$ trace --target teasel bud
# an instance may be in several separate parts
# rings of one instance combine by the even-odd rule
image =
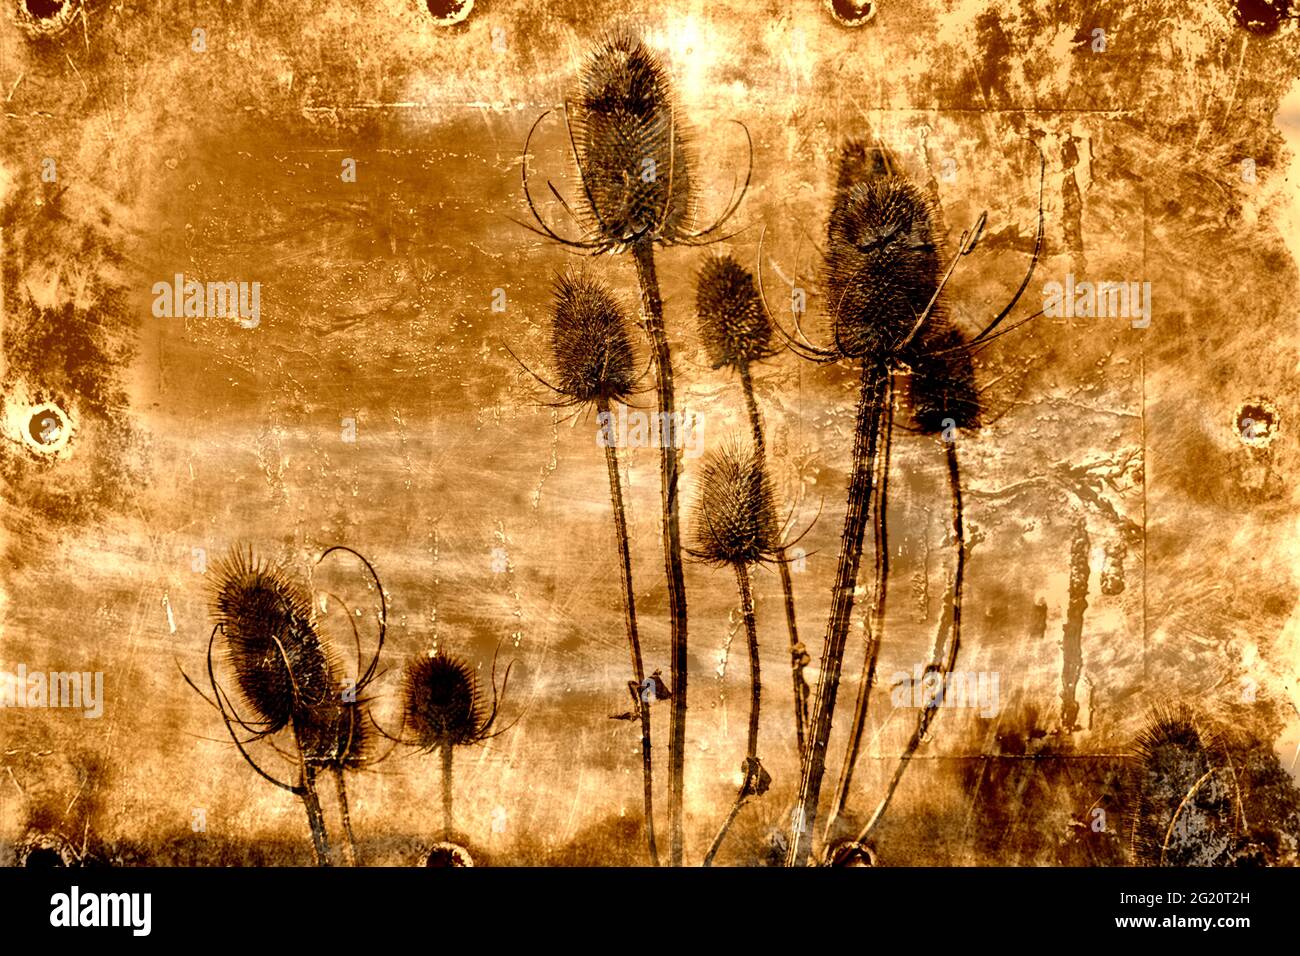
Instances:
[[[582,272],[571,271],[556,278],[552,309],[551,348],[556,374],[554,388],[574,403],[626,401],[635,389],[637,371],[628,318],[621,304],[606,285]]]
[[[487,720],[487,706],[472,667],[462,659],[441,652],[419,658],[408,667],[405,679],[404,702],[406,726],[410,729],[412,743],[426,751],[447,747],[470,745],[481,739]]]
[[[835,200],[828,224],[828,243],[824,263],[827,303],[836,345],[842,357],[882,361],[906,340],[938,289],[940,264],[935,245],[930,204],[921,191],[903,177],[884,172],[885,167],[867,161],[861,143],[851,142],[843,150]]]
[[[706,456],[701,468],[694,518],[692,555],[710,564],[719,565],[746,566],[771,559],[779,542],[777,516],[769,484],[765,481],[761,464],[751,450],[736,442],[730,442]]]
[[[227,659],[235,674],[238,688],[263,733],[269,734],[283,729],[292,720],[328,701],[336,692],[329,653],[312,623],[310,595],[281,568],[255,560],[251,551],[235,550],[215,567],[212,590],[212,616],[223,634]],[[298,708],[295,712],[295,688]]]
[[[696,309],[700,336],[713,368],[729,367],[739,372],[750,364],[773,356],[778,351],[773,342],[774,329],[760,298],[753,275],[728,254],[707,259],[697,279]]]
[[[687,234],[692,218],[692,165],[687,146],[687,132],[677,114],[667,74],[655,54],[637,38],[625,33],[607,39],[590,57],[581,71],[579,95],[571,120],[586,202],[584,226],[589,235],[599,237],[609,249],[618,250],[645,240],[670,242]]]
[[[297,727],[299,745],[306,761],[316,766],[336,769],[357,770],[363,768],[373,756],[374,733],[366,721],[363,706],[369,701],[344,699],[342,688],[335,686],[335,699],[318,703],[300,715]]]
[[[914,423],[921,432],[927,434],[944,433],[948,428],[975,429],[981,425],[981,404],[975,381],[973,361],[964,336],[953,326],[941,310],[935,309],[907,351],[906,360],[911,369],[909,401]]]
[[[1135,740],[1136,772],[1136,803],[1132,836],[1135,861],[1143,865],[1209,866],[1229,864],[1240,844],[1241,810],[1236,774],[1221,735],[1204,728],[1190,709],[1181,705],[1169,711],[1158,711]]]

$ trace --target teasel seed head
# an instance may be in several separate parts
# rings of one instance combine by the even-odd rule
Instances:
[[[474,671],[466,661],[439,651],[436,655],[420,657],[410,664],[405,675],[404,704],[406,725],[411,731],[413,743],[426,751],[475,743],[482,738],[487,720],[487,705],[481,692]]]
[[[925,434],[943,433],[950,426],[965,429],[979,428],[981,421],[981,404],[975,382],[973,361],[964,337],[950,322],[940,309],[936,309],[922,327],[908,349],[906,360],[911,369],[909,400],[913,418],[918,429]]]
[[[1167,710],[1158,710],[1135,740],[1133,748],[1136,759],[1136,804],[1132,836],[1134,856],[1143,865],[1206,866],[1227,864],[1239,846],[1240,812],[1235,770],[1221,735],[1205,728],[1190,709],[1183,705]]]
[[[700,335],[713,368],[729,367],[738,370],[775,354],[772,325],[759,295],[753,275],[728,254],[707,259],[697,279],[696,308]]]
[[[692,555],[713,565],[749,565],[770,559],[779,544],[779,531],[774,500],[760,461],[751,449],[733,440],[705,456],[701,469],[694,512]]]
[[[236,550],[214,567],[210,613],[223,632],[225,655],[235,674],[237,686],[263,733],[274,733],[323,703],[327,703],[336,692],[331,659],[312,622],[310,595],[282,568],[256,560],[250,550]]]
[[[586,229],[615,251],[642,241],[671,242],[688,231],[692,215],[692,168],[684,125],[678,117],[668,77],[657,56],[636,37],[623,32],[604,41],[585,63],[580,76],[578,99],[571,120],[581,172],[585,185]]]
[[[363,707],[369,702],[359,699],[354,701],[344,700],[342,686],[335,686],[335,699],[322,701],[299,715],[296,727],[299,746],[306,761],[317,766],[353,770],[360,769],[367,764],[373,755],[374,734],[368,722]]]
[[[637,374],[628,318],[617,298],[602,282],[581,272],[570,271],[557,277],[552,310],[551,347],[556,374],[555,388],[575,404],[600,400],[625,401],[634,390]]]
[[[834,205],[828,223],[828,241],[824,266],[827,301],[837,345],[843,356],[881,361],[906,339],[938,288],[940,265],[935,245],[930,204],[919,189],[902,177],[885,172],[883,164],[873,164],[861,143],[850,142],[842,153]]]

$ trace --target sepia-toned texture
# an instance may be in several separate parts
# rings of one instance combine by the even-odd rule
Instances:
[[[579,866],[853,864],[893,865],[1296,865],[1300,851],[1300,191],[1300,26],[1286,1],[1112,2],[849,0],[178,2],[7,0],[0,21],[0,253],[0,864]],[[725,499],[727,521],[756,537],[722,549],[706,510],[708,465],[740,456],[745,486]],[[855,524],[862,554],[836,601],[833,587]]]

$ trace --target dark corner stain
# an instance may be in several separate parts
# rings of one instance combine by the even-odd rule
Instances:
[[[1235,0],[1233,12],[1238,24],[1247,31],[1257,35],[1270,35],[1277,32],[1283,20],[1291,17],[1291,0]]]
[[[30,40],[36,41],[56,37],[66,32],[81,12],[82,4],[79,0],[20,0],[15,9],[15,20]]]

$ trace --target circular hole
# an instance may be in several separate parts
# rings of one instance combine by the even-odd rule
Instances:
[[[28,14],[38,20],[48,20],[57,17],[63,10],[66,5],[66,0],[24,0],[24,6]]]
[[[827,5],[832,15],[837,22],[847,26],[861,26],[873,18],[875,13],[875,3],[871,0],[828,0]]]
[[[1280,418],[1277,408],[1267,399],[1253,398],[1241,404],[1234,415],[1234,427],[1239,438],[1243,444],[1253,447],[1265,447],[1272,443],[1277,435],[1280,424]]]
[[[33,441],[42,446],[52,446],[58,443],[66,427],[62,417],[50,409],[42,409],[34,413],[31,417],[28,424],[28,432]]]
[[[1276,32],[1282,21],[1291,14],[1291,0],[1236,0],[1234,7],[1234,14],[1239,24],[1249,32],[1266,35]]]
[[[445,867],[473,867],[473,861],[468,851],[463,847],[449,843],[440,843],[431,848],[424,862],[424,866],[432,868]]]
[[[467,18],[473,7],[474,0],[425,0],[425,5],[434,22],[440,25],[451,25],[462,21]]]

